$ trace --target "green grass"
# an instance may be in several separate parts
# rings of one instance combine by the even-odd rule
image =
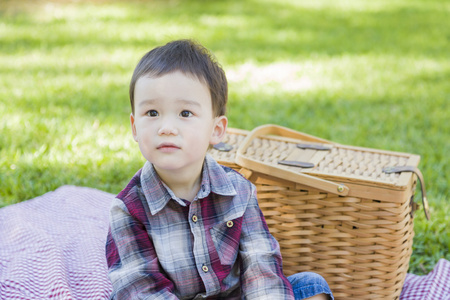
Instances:
[[[93,187],[117,194],[144,162],[131,136],[128,121],[130,111],[127,93],[131,73],[140,57],[151,48],[177,38],[195,38],[214,52],[228,74],[230,95],[229,114],[230,126],[247,129],[266,123],[276,123],[327,139],[346,144],[419,154],[422,158],[420,167],[425,177],[431,209],[432,221],[426,222],[421,211],[416,212],[414,248],[409,271],[420,275],[431,270],[439,258],[450,258],[450,235],[448,229],[450,210],[450,200],[448,196],[450,139],[450,59],[450,28],[447,24],[450,7],[448,1],[419,0],[329,1],[260,0],[232,1],[173,0],[169,1],[70,1],[9,0],[0,2],[0,207],[24,201],[67,184]]]

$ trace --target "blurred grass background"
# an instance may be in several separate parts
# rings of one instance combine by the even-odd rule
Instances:
[[[341,0],[331,1],[275,0],[209,1],[195,0],[113,1],[1,0],[0,9],[0,207],[27,200],[67,184],[93,187],[117,194],[144,162],[132,138],[129,127],[128,85],[133,69],[143,54],[155,46],[180,38],[194,38],[213,51],[227,73],[230,93],[228,115],[231,127],[250,129],[265,123],[275,123],[344,144],[419,154],[422,158],[420,166],[426,181],[432,217],[427,223],[422,211],[416,212],[414,248],[409,271],[420,275],[431,270],[439,258],[450,259],[450,200],[448,196],[450,139],[450,28],[447,23],[450,10],[449,1],[425,0]]]

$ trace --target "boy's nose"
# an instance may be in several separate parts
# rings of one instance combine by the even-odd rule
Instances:
[[[169,124],[163,124],[158,131],[158,135],[176,135],[178,134],[178,130],[173,126],[172,126]]]

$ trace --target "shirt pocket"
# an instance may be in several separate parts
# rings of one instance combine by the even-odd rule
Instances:
[[[210,230],[210,234],[215,247],[222,265],[233,265],[236,260],[239,249],[240,238],[242,226],[242,217],[240,217],[235,219],[222,222],[213,226]]]

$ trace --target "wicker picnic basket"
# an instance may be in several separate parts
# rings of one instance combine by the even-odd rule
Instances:
[[[242,168],[236,162],[236,153],[238,148],[242,141],[246,138],[250,131],[234,128],[227,128],[227,131],[222,143],[214,146],[209,152],[220,164],[231,168],[239,172]]]
[[[224,143],[232,142],[233,150],[229,150],[226,159],[229,166],[239,171],[257,186],[258,200],[271,232],[280,243],[284,271],[287,276],[298,272],[311,271],[321,274],[328,282],[336,299],[398,299],[404,282],[412,250],[413,230],[413,214],[417,206],[413,201],[417,178],[423,180],[418,170],[419,156],[403,153],[383,151],[365,148],[345,146],[275,125],[265,125],[248,132],[230,130]],[[425,208],[427,208],[425,193],[422,182],[422,194]],[[211,153],[220,162],[224,162],[218,153]]]

